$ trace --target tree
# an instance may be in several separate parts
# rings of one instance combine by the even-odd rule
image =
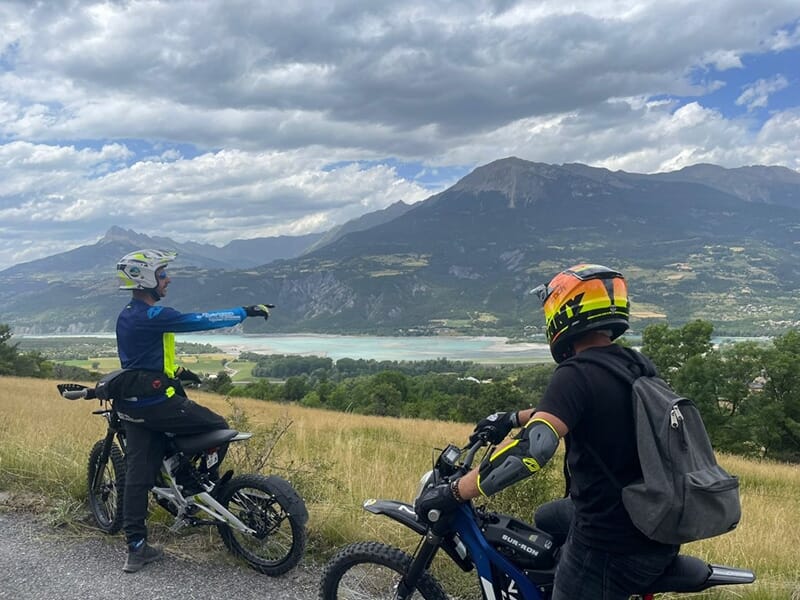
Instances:
[[[402,399],[401,392],[387,382],[372,384],[369,396],[370,403],[367,410],[367,414],[397,417],[401,415],[402,405]]]
[[[287,379],[283,387],[282,395],[285,400],[290,401],[299,401],[305,396],[308,391],[308,387],[304,377],[293,376]]]
[[[676,391],[694,401],[701,413],[713,445],[717,448],[738,453],[747,453],[749,437],[747,423],[743,412],[748,404],[754,401],[750,385],[762,370],[762,350],[754,343],[741,343],[719,350],[712,350],[702,355],[695,355],[686,360],[682,367],[673,373],[673,384]]]
[[[41,378],[53,376],[53,365],[47,359],[38,352],[19,353],[18,344],[10,344],[12,334],[9,326],[5,324],[0,324],[0,375],[12,375],[24,377],[36,377]]]
[[[714,327],[709,321],[695,320],[678,329],[670,329],[667,324],[650,325],[643,331],[643,338],[642,351],[653,361],[662,377],[668,382],[672,383],[673,374],[684,365],[689,358],[703,355],[712,349],[711,336]]]
[[[14,375],[16,358],[18,353],[17,348],[17,344],[10,344],[9,342],[12,336],[9,325],[0,324],[0,375]]]
[[[209,390],[222,394],[226,394],[233,388],[232,380],[229,374],[225,371],[220,371],[215,378],[210,378],[208,381]]]
[[[762,400],[757,411],[752,411],[755,438],[764,448],[766,452],[776,458],[795,461],[800,459],[800,367],[800,332],[793,330],[773,341],[773,347],[764,352],[764,361],[765,383]]]

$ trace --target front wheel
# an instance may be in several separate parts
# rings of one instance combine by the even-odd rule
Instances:
[[[118,445],[112,442],[107,459],[103,462],[102,457],[105,440],[99,440],[94,445],[90,453],[87,472],[88,486],[88,501],[90,510],[99,528],[106,533],[111,534],[117,533],[122,527],[123,521],[123,492],[125,487],[126,473],[125,459]]]
[[[380,600],[389,600],[396,597],[397,586],[411,564],[412,557],[399,549],[377,542],[358,542],[347,546],[338,552],[327,564],[321,579],[319,600],[357,600],[361,599]],[[411,598],[413,600],[447,600],[447,596],[438,581],[427,570],[422,575]]]
[[[279,477],[249,474],[234,477],[225,486],[220,495],[219,502],[249,528],[255,530],[254,534],[243,533],[227,525],[219,525],[218,529],[225,544],[232,553],[242,558],[257,571],[272,576],[282,575],[298,564],[304,551],[306,540],[305,524],[309,518],[304,502],[288,482]]]

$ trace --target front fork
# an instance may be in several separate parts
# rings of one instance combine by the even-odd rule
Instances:
[[[420,579],[423,574],[430,566],[436,553],[440,547],[443,538],[429,529],[426,534],[407,571],[399,583],[396,594],[396,600],[406,600],[412,596]]]
[[[103,466],[107,464],[110,454],[114,439],[117,434],[113,429],[109,428],[103,442],[102,450],[99,459],[98,464],[94,471],[93,479],[90,483],[90,490],[96,490],[98,485],[102,478],[104,469]],[[122,442],[121,447],[124,453],[125,448],[123,439],[119,439]]]

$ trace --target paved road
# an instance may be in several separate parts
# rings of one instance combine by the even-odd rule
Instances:
[[[0,512],[0,598],[19,600],[163,600],[186,599],[265,600],[312,600],[316,598],[320,568],[303,564],[283,577],[271,578],[226,560],[198,560],[179,556],[181,538],[167,545],[165,559],[147,566],[138,573],[126,574],[121,571],[124,560],[124,545],[120,536],[106,537],[98,533],[72,533],[55,528],[28,514],[12,512]]]

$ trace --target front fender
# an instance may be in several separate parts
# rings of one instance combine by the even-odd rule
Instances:
[[[419,521],[412,505],[394,500],[383,500],[369,499],[364,501],[363,508],[369,512],[379,515],[384,515],[402,524],[422,536],[426,535],[428,530],[427,526]],[[440,546],[463,571],[470,571],[474,566],[463,544],[455,534],[451,533],[443,538]],[[465,505],[462,510],[472,510]]]
[[[363,504],[363,508],[367,511],[379,515],[384,515],[404,525],[420,535],[425,535],[427,528],[425,524],[418,521],[413,506],[403,502],[392,500],[388,500],[366,499]]]

